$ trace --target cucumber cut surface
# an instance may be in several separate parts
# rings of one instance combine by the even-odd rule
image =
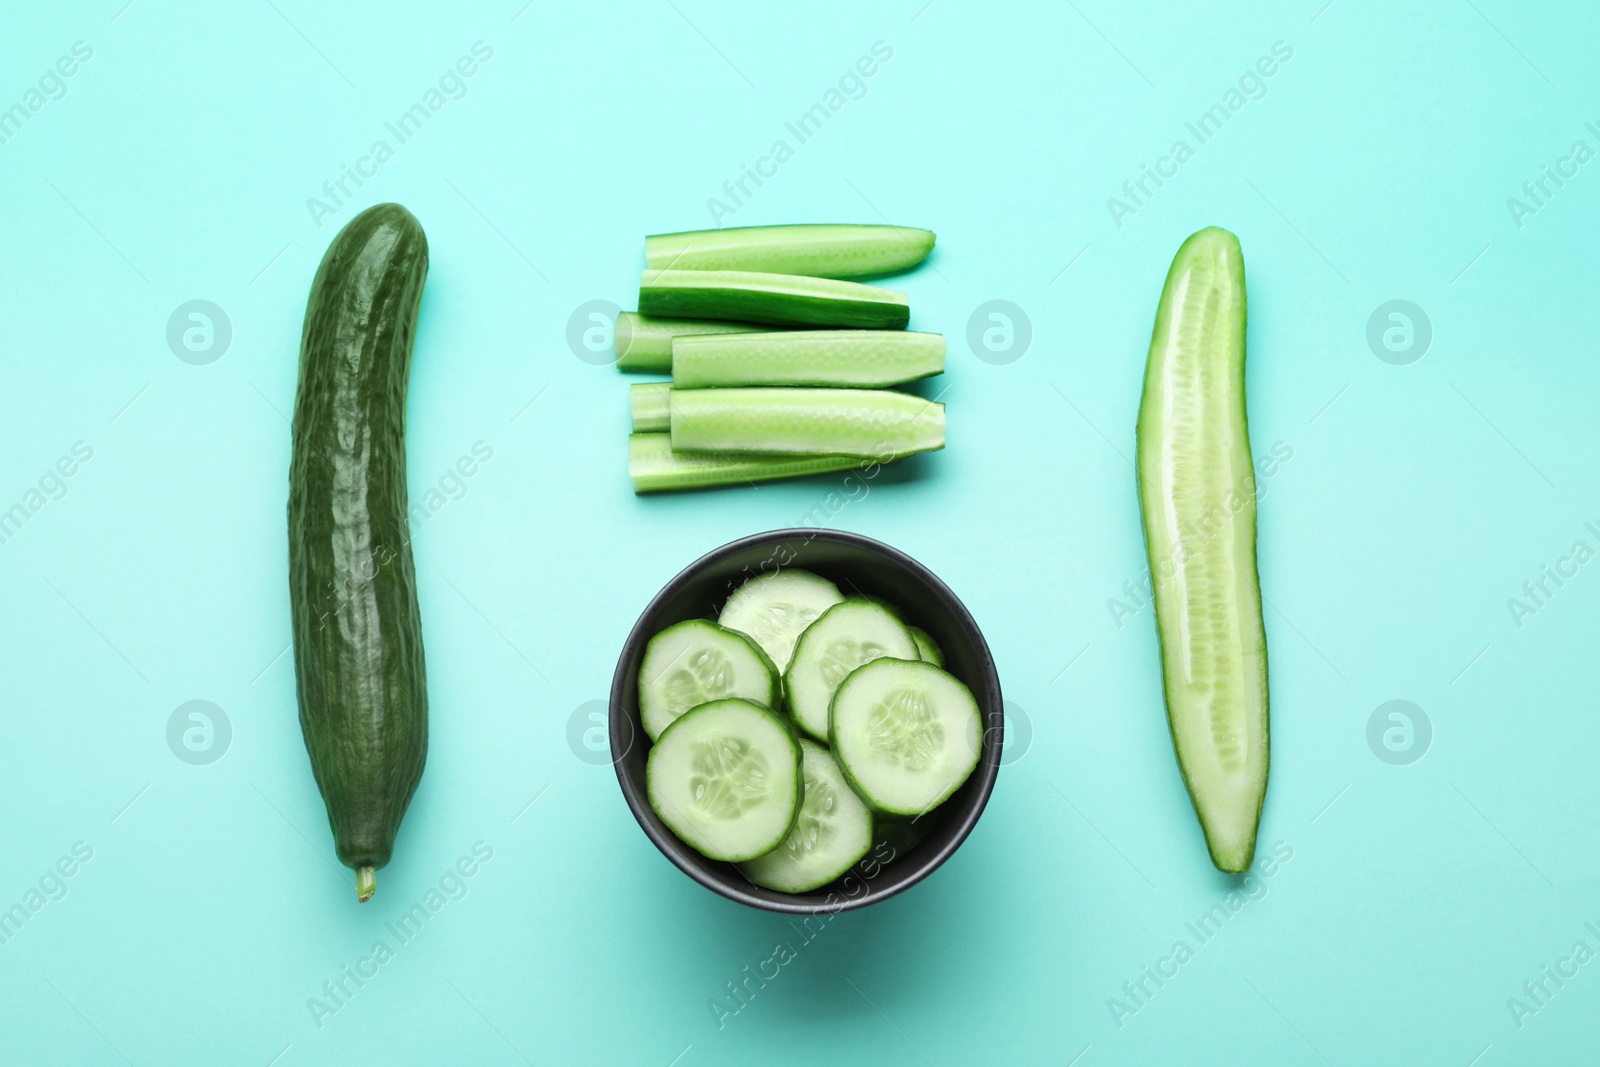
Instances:
[[[865,855],[874,842],[874,820],[872,812],[851,789],[830,753],[820,745],[801,738],[802,755],[803,794],[799,813],[790,832],[775,850],[741,865],[742,872],[755,884],[781,892],[802,893],[827,885],[842,875]]]
[[[825,743],[829,735],[829,712],[834,693],[848,675],[863,664],[882,657],[910,660],[919,658],[914,638],[894,614],[877,603],[852,597],[828,609],[799,636],[792,659],[785,670],[783,683],[787,706],[796,724],[809,736]]]
[[[638,683],[639,704],[642,726],[653,741],[677,718],[697,705],[726,697],[742,698],[777,709],[781,692],[778,671],[767,655],[748,637],[705,620],[691,620],[669,627],[651,638],[642,657]]]
[[[1256,489],[1247,428],[1245,389],[1246,294],[1243,259],[1236,236],[1212,227],[1194,234],[1181,247],[1166,279],[1152,337],[1137,430],[1137,471],[1160,643],[1167,714],[1179,766],[1201,824],[1214,865],[1225,872],[1240,873],[1250,868],[1267,782],[1269,759],[1267,656],[1256,559]]]
[[[635,433],[629,437],[629,475],[635,494],[744,484],[854,469],[862,466],[863,461],[856,457],[839,455],[787,455],[720,452],[673,452],[669,433]]]
[[[957,678],[929,663],[882,658],[870,662],[851,673],[835,692],[831,714],[832,751],[853,787],[873,808],[891,815],[921,815],[945,800],[965,782],[977,765],[982,745],[981,713],[971,693]]]
[[[779,386],[877,387],[896,385],[941,373],[945,367],[946,342],[939,334],[905,331],[865,330],[812,330],[757,333],[690,336],[674,339],[672,360],[673,386],[683,388],[774,385]]]
[[[791,454],[834,454],[886,459],[945,447],[945,412],[943,404],[892,390],[756,387],[715,389],[673,389],[669,396],[672,445],[674,449]]]
[[[662,319],[633,312],[621,312],[615,323],[613,337],[617,357],[616,366],[622,372],[669,373],[671,369],[673,339],[680,336],[756,332],[763,327],[742,323],[678,318]]]
[[[795,568],[788,568],[747,580],[729,598],[719,616],[718,625],[748,635],[762,648],[781,672],[789,665],[799,635],[824,612],[845,599],[833,583],[810,572]]]
[[[916,645],[919,659],[940,667],[944,667],[944,657],[942,651],[935,641],[924,631],[917,626],[906,626]]]
[[[909,322],[909,303],[906,293],[853,282],[785,274],[739,271],[647,270],[642,274],[639,304],[640,312],[653,316],[734,321],[783,326],[850,327],[877,329],[901,329]]]
[[[702,704],[673,721],[651,748],[646,762],[646,786],[651,809],[683,841],[709,859],[737,862],[753,859],[779,846],[794,824],[801,798],[801,749],[790,727],[776,714],[762,705],[739,699],[725,699]]]
[[[692,231],[646,236],[646,264],[653,269],[738,270],[842,278],[906,270],[922,261],[934,248],[935,233],[924,229],[886,225],[798,224]]]
[[[671,383],[637,383],[630,386],[629,399],[633,433],[667,432],[670,428],[669,394]]]

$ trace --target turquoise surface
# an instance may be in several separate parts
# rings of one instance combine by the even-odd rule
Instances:
[[[718,2],[420,4],[106,0],[10,7],[0,45],[0,495],[0,812],[0,1060],[8,1064],[645,1064],[1533,1064],[1593,1062],[1600,1053],[1600,797],[1596,787],[1600,509],[1594,482],[1600,139],[1594,5],[1352,0],[1205,4],[833,2],[774,8]],[[986,629],[1012,706],[1009,760],[978,830],[940,872],[904,896],[802,933],[701,890],[653,850],[624,806],[590,718],[629,626],[653,591],[699,553],[743,534],[804,521],[868,533],[910,552],[946,578]],[[949,448],[847,496],[836,478],[672,498],[634,499],[625,480],[626,381],[580,345],[587,301],[633,305],[645,233],[721,224],[887,219],[937,230],[934,257],[906,279],[915,327],[949,336]],[[403,201],[425,224],[434,250],[411,387],[409,463],[433,716],[429,768],[373,903],[360,908],[332,846],[297,728],[286,591],[285,483],[299,332],[309,278],[331,235],[364,204]],[[1164,722],[1130,458],[1143,358],[1162,275],[1183,236],[1210,223],[1240,234],[1250,274],[1250,416],[1257,457],[1285,453],[1261,482],[1261,567],[1272,661],[1273,763],[1257,875],[1241,883],[1213,873],[1176,770]],[[794,956],[737,1002],[724,987],[764,969],[782,942]]]

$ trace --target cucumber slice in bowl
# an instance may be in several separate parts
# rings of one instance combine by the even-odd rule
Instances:
[[[802,752],[803,798],[795,824],[781,845],[767,854],[741,865],[742,872],[756,885],[786,893],[807,892],[835,881],[866,855],[874,840],[874,819],[870,808],[854,793],[825,747],[803,738],[799,741]]]
[[[788,724],[765,706],[741,699],[724,699],[702,704],[685,713],[664,730],[648,754],[645,782],[652,811],[684,842],[708,858],[735,863],[753,859],[777,848],[789,834],[799,810],[802,785],[800,744]]]
[[[919,627],[908,625],[907,627],[917,647],[918,659],[943,668],[945,662],[943,653],[934,639]]]
[[[831,746],[841,768],[857,792],[877,810],[894,815],[917,816],[940,804],[965,782],[977,766],[983,742],[982,717],[977,703],[965,685],[941,668],[919,661],[876,659],[853,671],[835,692],[831,713]]]
[[[762,648],[781,672],[787,668],[800,634],[824,612],[845,599],[835,584],[808,571],[791,568],[749,579],[730,595],[719,616],[718,624],[749,636]]]
[[[638,687],[641,724],[653,741],[677,718],[695,706],[722,698],[739,697],[777,709],[780,693],[778,670],[768,656],[748,637],[705,620],[692,620],[669,627],[654,636],[646,647],[639,672]]]
[[[916,641],[896,616],[883,606],[868,600],[852,598],[832,606],[805,629],[796,644],[794,654],[784,673],[783,685],[788,709],[797,726],[812,737],[825,742],[829,735],[829,712],[834,693],[849,674],[867,662],[884,657],[908,660],[918,659]]]
[[[1137,429],[1137,475],[1155,603],[1168,720],[1180,769],[1204,832],[1213,864],[1226,873],[1242,873],[1250,868],[1268,777],[1269,751],[1267,656],[1256,560],[1256,496],[1245,404],[1246,296],[1243,257],[1235,235],[1211,227],[1192,235],[1178,251],[1165,282],[1151,342]]]

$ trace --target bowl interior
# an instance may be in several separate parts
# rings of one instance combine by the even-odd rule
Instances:
[[[774,911],[806,914],[857,908],[904,890],[938,867],[961,844],[981,813],[997,776],[1002,735],[1002,697],[991,654],[973,618],[943,582],[909,556],[870,538],[838,531],[799,529],[760,534],[726,545],[701,558],[671,581],[645,609],[625,645],[613,683],[610,705],[610,732],[613,757],[623,793],[646,834],[674,864],[703,885],[741,903]],[[748,578],[788,567],[801,567],[834,581],[846,595],[879,596],[931,636],[946,656],[945,668],[971,689],[984,719],[983,753],[970,779],[940,807],[912,823],[879,828],[882,843],[851,872],[829,886],[804,894],[778,893],[752,884],[731,864],[706,859],[678,839],[652,812],[646,799],[645,768],[650,741],[640,725],[637,700],[637,677],[646,642],[665,627],[693,618],[714,618],[730,594]]]

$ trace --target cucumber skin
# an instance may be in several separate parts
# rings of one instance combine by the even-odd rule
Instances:
[[[1160,414],[1156,399],[1159,388],[1156,359],[1147,361],[1136,434],[1136,465],[1142,524],[1152,576],[1157,633],[1162,663],[1164,703],[1179,769],[1204,834],[1210,859],[1220,872],[1242,875],[1252,867],[1270,769],[1270,705],[1267,684],[1267,651],[1259,591],[1259,570],[1254,549],[1257,537],[1256,501],[1252,494],[1246,506],[1248,513],[1252,587],[1257,593],[1254,611],[1257,630],[1260,634],[1262,731],[1261,736],[1261,779],[1253,814],[1254,826],[1243,849],[1230,855],[1219,847],[1202,811],[1203,803],[1183,754],[1170,695],[1182,684],[1175,669],[1181,650],[1169,648],[1160,619],[1164,592],[1156,556],[1149,519],[1153,503],[1148,497],[1144,473],[1147,455],[1159,452]],[[1174,302],[1170,298],[1191,257],[1202,253],[1207,242],[1221,242],[1239,294],[1238,331],[1241,340],[1238,371],[1240,383],[1234,415],[1238,422],[1247,462],[1249,455],[1247,406],[1243,386],[1243,341],[1249,312],[1242,254],[1236,235],[1218,227],[1208,227],[1188,236],[1175,256],[1165,281],[1152,336],[1151,354],[1170,328]]]
[[[352,868],[385,866],[391,858],[394,839],[423,772],[427,746],[427,697],[422,635],[407,518],[404,436],[408,372],[428,260],[427,240],[418,221],[400,205],[382,203],[357,215],[331,242],[311,285],[304,324],[293,430],[288,519],[290,605],[301,728],[341,861]]]
[[[852,282],[755,272],[662,270],[646,270],[641,277],[639,312],[653,317],[728,320],[779,326],[902,329],[909,323],[909,303],[904,293]],[[776,291],[783,288],[811,288],[811,294]]]
[[[881,461],[945,448],[945,405],[908,393],[892,390],[797,387],[744,387],[670,391],[670,435],[674,448],[683,451],[738,452],[772,455],[844,455]]]
[[[874,224],[797,224],[773,226],[739,227],[648,235],[645,240],[647,265],[654,269],[745,270],[840,279],[907,270],[924,260],[934,247],[936,234],[926,229]]]

